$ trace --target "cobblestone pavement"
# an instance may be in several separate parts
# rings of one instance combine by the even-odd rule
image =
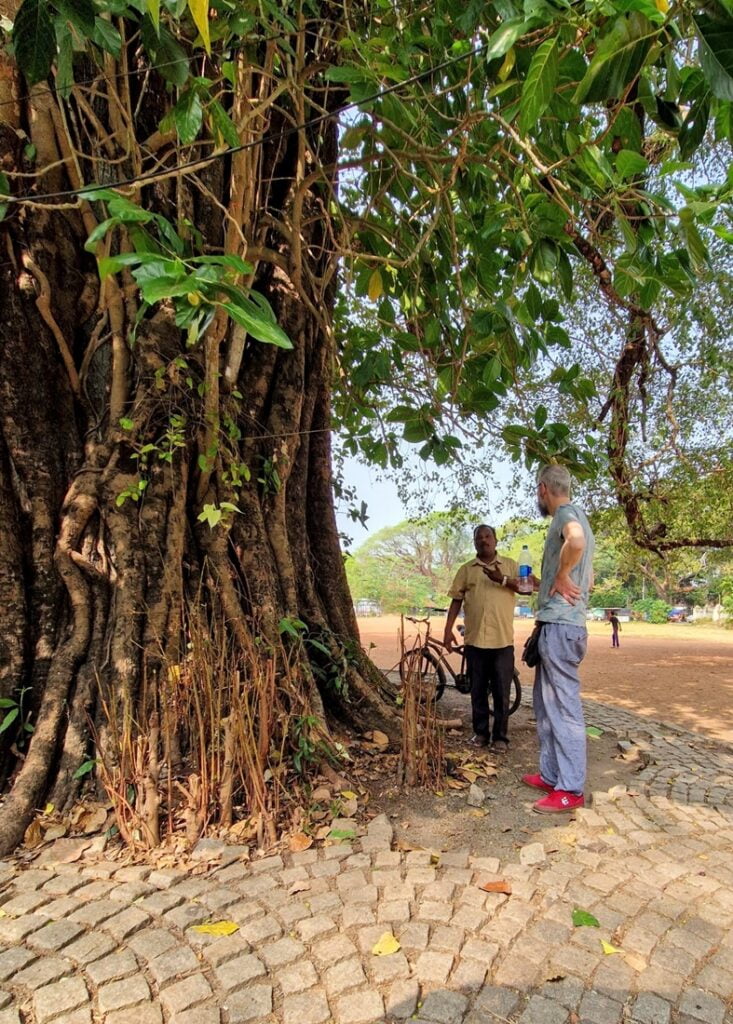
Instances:
[[[435,857],[428,851],[394,851],[391,823],[382,815],[354,842],[244,863],[239,849],[205,841],[202,856],[220,855],[219,865],[200,875],[107,862],[52,864],[19,872],[14,862],[0,863],[0,1024],[162,1024],[363,1024],[410,1019],[426,1024],[618,1024],[733,1024],[733,750],[670,726],[649,722],[615,708],[588,702],[589,720],[640,744],[644,766],[635,789],[593,793],[593,802],[565,829],[552,820],[540,841],[524,846],[510,862],[457,849]],[[191,926],[221,919],[237,922],[240,930],[223,938],[195,932]],[[401,949],[390,956],[374,956],[373,947],[386,931],[397,936]],[[574,907],[593,913],[601,927],[573,927]],[[481,883],[501,879],[511,882],[512,895],[482,891]],[[484,852],[491,853],[489,823]],[[618,951],[605,952],[601,939]]]

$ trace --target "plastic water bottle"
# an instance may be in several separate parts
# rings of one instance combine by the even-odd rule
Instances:
[[[533,592],[532,573],[532,568],[529,562],[529,550],[527,545],[523,545],[520,557],[519,568],[519,577],[518,592],[524,594],[530,594]]]

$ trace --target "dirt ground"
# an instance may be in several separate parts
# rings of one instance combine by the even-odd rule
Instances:
[[[488,769],[488,775],[479,775],[477,781],[487,796],[482,808],[467,806],[467,789],[456,789],[446,780],[440,792],[398,790],[388,764],[365,771],[361,781],[370,791],[371,810],[389,813],[399,842],[418,848],[446,850],[464,847],[501,857],[512,856],[521,847],[533,841],[543,842],[547,851],[575,842],[574,821],[563,816],[540,816],[532,812],[532,802],[540,796],[520,783],[523,772],[536,771],[536,731],[529,706],[523,705],[510,720],[510,750],[504,755],[476,751],[467,744],[471,734],[469,698],[448,686],[438,708],[441,717],[462,720],[462,728],[449,731],[445,739],[452,777],[461,779],[460,765]],[[653,719],[669,722],[725,742],[733,742],[733,631],[680,624],[654,626],[641,623],[622,624],[620,649],[611,649],[609,626],[591,623],[589,627],[589,651],[582,668],[584,696],[621,707]],[[639,763],[622,759],[614,734],[606,733],[589,739],[587,792],[623,785],[631,788]],[[398,663],[400,616],[359,619],[362,641],[379,667],[387,671]],[[515,644],[519,653],[533,622],[524,620],[515,622]],[[525,695],[531,691],[533,673],[519,665]],[[442,637],[443,619],[435,618],[431,625],[432,635]],[[408,634],[405,642],[411,647],[413,638]],[[452,659],[457,669],[460,659]]]
[[[621,623],[620,648],[611,649],[610,627],[602,623],[589,623],[588,653],[581,670],[583,696],[624,708],[649,718],[672,723],[726,742],[733,742],[733,630],[682,623],[655,625],[644,623]],[[359,619],[363,647],[370,649],[374,662],[382,669],[391,669],[399,660],[399,615]],[[532,620],[515,620],[515,644],[518,662],[524,640],[532,628]],[[431,622],[431,635],[442,638],[444,619],[435,617]],[[532,673],[520,664],[520,674],[526,691],[531,687]]]

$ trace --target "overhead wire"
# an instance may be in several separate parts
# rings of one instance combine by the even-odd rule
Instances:
[[[143,186],[166,177],[209,165],[212,161],[225,158],[240,152],[248,151],[269,142],[277,142],[297,133],[317,126],[346,112],[377,101],[411,85],[415,84],[461,62],[480,55],[488,45],[486,41],[479,46],[428,68],[390,86],[378,90],[367,96],[341,105],[332,111],[321,114],[289,127],[265,139],[261,138],[237,145],[216,150],[208,155],[175,165],[165,167],[143,174],[102,184],[90,184],[78,188],[37,194],[26,197],[8,195],[2,197],[2,202],[14,205],[35,204],[51,200],[66,200],[76,197],[81,198],[102,188],[109,190]]]

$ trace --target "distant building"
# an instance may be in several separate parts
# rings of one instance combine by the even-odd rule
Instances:
[[[359,599],[354,604],[354,610],[357,617],[382,616],[382,605],[377,601],[369,599]]]

